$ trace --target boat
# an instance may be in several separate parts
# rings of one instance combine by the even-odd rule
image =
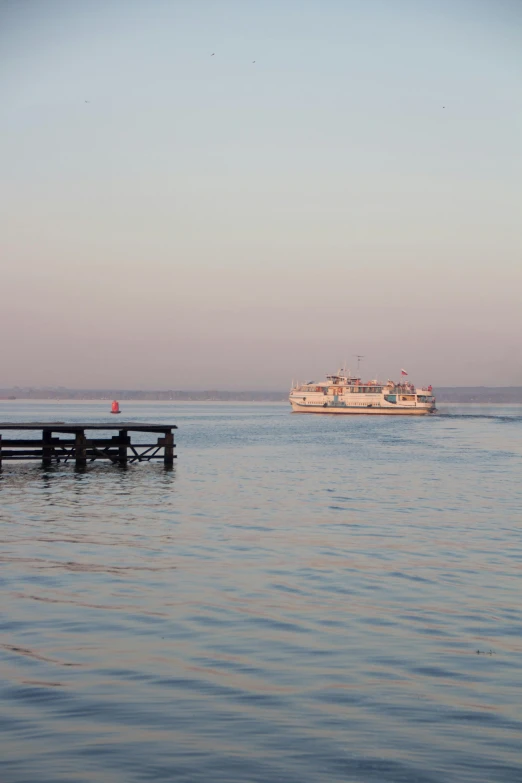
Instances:
[[[364,381],[341,369],[337,374],[327,376],[325,381],[309,381],[303,384],[297,383],[291,389],[289,399],[293,412],[300,413],[330,414],[419,415],[433,414],[436,410],[436,402],[432,386],[419,388],[403,379],[408,373],[401,369],[401,383],[389,380],[385,383],[375,380]]]

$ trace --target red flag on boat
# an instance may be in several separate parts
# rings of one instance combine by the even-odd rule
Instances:
[[[401,369],[401,375],[406,376],[409,374],[403,369]]]

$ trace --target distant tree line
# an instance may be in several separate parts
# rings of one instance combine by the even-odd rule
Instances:
[[[149,391],[139,390],[110,389],[96,390],[56,388],[48,387],[43,388],[25,387],[16,387],[8,389],[0,389],[0,398],[7,399],[66,400],[112,400],[177,401],[264,401],[280,402],[288,400],[288,392],[274,391],[225,391],[211,390],[201,391],[153,390]]]
[[[437,387],[435,391],[437,402],[469,403],[496,404],[510,404],[522,403],[522,387]]]
[[[277,391],[221,391],[217,390],[197,391],[164,390],[154,391],[115,389],[98,390],[57,388],[14,387],[0,390],[0,399],[69,400],[104,400],[185,401],[287,402],[289,392]],[[434,391],[438,402],[497,404],[522,403],[522,387],[438,387]]]

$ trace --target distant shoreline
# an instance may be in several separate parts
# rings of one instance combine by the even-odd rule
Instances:
[[[273,403],[288,402],[288,392],[276,391],[177,391],[173,390],[161,391],[126,390],[122,389],[102,390],[78,390],[62,388],[18,388],[0,389],[0,402],[26,401],[89,402],[106,402],[116,399],[122,402],[128,401],[137,402],[237,402],[250,403],[254,402]],[[436,387],[434,391],[438,404],[454,403],[463,404],[522,404],[522,386],[514,387]]]

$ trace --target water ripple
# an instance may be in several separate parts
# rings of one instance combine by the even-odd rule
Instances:
[[[67,465],[46,472],[35,466],[5,464],[0,480],[0,554],[4,612],[0,619],[1,783],[129,783],[154,780],[193,783],[352,781],[373,783],[517,783],[522,779],[522,610],[521,601],[522,552],[520,408],[451,408],[428,420],[377,420],[358,417],[295,417],[283,405],[141,404],[135,418],[178,422],[178,465],[168,474],[158,466],[135,465],[127,471],[99,465],[80,475]],[[56,420],[56,404],[5,403],[4,417]],[[59,418],[100,418],[97,404],[62,405]]]

